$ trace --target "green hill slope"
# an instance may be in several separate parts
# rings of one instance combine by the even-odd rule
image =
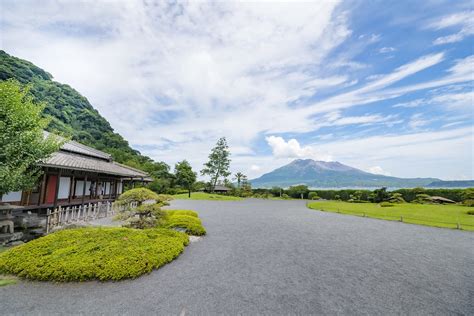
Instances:
[[[30,91],[36,102],[42,102],[47,103],[43,114],[52,119],[47,129],[52,132],[57,132],[69,136],[73,139],[82,143],[111,154],[116,161],[123,163],[145,170],[153,169],[153,161],[148,157],[142,155],[136,150],[132,149],[128,143],[122,136],[115,132],[107,120],[98,113],[85,97],[69,86],[52,80],[52,75],[31,63],[8,54],[0,49],[0,80],[16,79],[23,84],[31,85]]]

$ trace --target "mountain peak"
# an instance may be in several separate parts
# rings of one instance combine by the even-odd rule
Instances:
[[[269,173],[263,175],[259,178],[250,181],[254,187],[270,187],[275,186],[286,187],[298,184],[305,184],[311,187],[379,187],[383,186],[396,187],[409,187],[424,186],[435,180],[431,178],[405,179],[369,173],[361,170],[341,163],[337,161],[321,161],[310,159],[296,159],[288,164],[276,169]]]

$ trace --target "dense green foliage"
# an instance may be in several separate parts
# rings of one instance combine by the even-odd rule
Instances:
[[[458,205],[408,204],[410,203],[393,204],[389,207],[382,207],[382,205],[371,203],[352,203],[337,201],[319,201],[309,203],[308,207],[312,209],[348,214],[353,215],[370,217],[382,219],[400,221],[417,224],[438,227],[457,228],[459,223],[460,228],[466,230],[474,230],[474,217],[467,214],[474,209]]]
[[[36,182],[41,173],[41,169],[37,163],[43,159],[48,157],[54,152],[58,150],[61,143],[58,137],[50,135],[45,139],[43,130],[48,123],[48,120],[41,117],[42,105],[35,104],[28,93],[28,89],[23,89],[17,81],[13,80],[6,81],[0,81],[0,193],[0,197],[7,192],[18,191],[31,188]]]
[[[472,189],[434,189],[416,188],[411,189],[401,189],[393,191],[395,193],[400,193],[406,202],[410,202],[416,199],[418,194],[426,194],[430,196],[440,196],[458,202],[464,201],[466,198],[465,194],[470,190],[474,190]]]
[[[126,228],[80,228],[82,229],[63,230],[13,248],[0,254],[0,272],[16,275],[23,278],[38,280],[66,281],[101,280],[119,280],[127,278],[134,278],[160,267],[176,258],[189,242],[188,235],[167,229],[152,229],[138,230]]]
[[[182,161],[175,164],[175,174],[176,184],[188,190],[188,195],[190,198],[191,192],[196,181],[196,174],[192,169],[191,165],[185,160]]]
[[[286,190],[287,194],[291,197],[295,198],[299,198],[304,199],[302,198],[307,198],[309,191],[308,187],[305,185],[295,185],[297,186],[292,186]]]
[[[153,173],[161,171],[163,166],[159,163],[154,162],[148,157],[142,155],[137,151],[131,148],[126,140],[112,129],[108,121],[95,110],[86,98],[69,86],[53,81],[53,76],[40,68],[27,61],[11,56],[4,51],[0,50],[0,82],[12,78],[24,85],[29,85],[31,94],[34,102],[46,104],[42,110],[42,116],[49,119],[46,130],[68,136],[79,142],[111,154],[116,161]]]
[[[316,200],[320,198],[316,192],[309,192],[308,195],[308,199],[312,200]]]
[[[208,162],[204,163],[204,167],[201,171],[201,175],[206,175],[210,177],[211,192],[213,192],[216,185],[218,181],[221,177],[225,178],[232,174],[229,172],[230,162],[230,154],[227,143],[226,138],[222,136],[217,142],[215,147],[211,151]]]
[[[172,228],[179,228],[184,229],[187,234],[197,236],[201,236],[206,234],[206,231],[202,224],[201,220],[196,216],[188,210],[172,210],[174,211],[168,211],[168,215],[164,218],[162,223],[159,227]]]
[[[424,194],[424,197],[439,196],[458,202],[462,202],[469,206],[470,201],[474,199],[474,188],[460,189],[427,189],[423,188],[401,189],[393,191],[387,191],[382,188],[373,191],[357,189],[327,190],[309,190],[308,194],[303,196],[310,198],[315,194],[322,199],[329,200],[338,200],[354,202],[375,202],[388,201],[392,203],[414,202],[418,202],[417,195]],[[279,197],[280,193],[289,195],[296,198],[301,196],[291,188],[287,189],[283,189],[278,187],[274,187],[270,189],[256,189],[252,190],[254,194],[262,195],[267,194],[271,194],[275,197]],[[420,201],[424,203],[427,201]]]

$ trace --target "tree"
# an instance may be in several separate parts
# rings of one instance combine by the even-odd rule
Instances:
[[[52,134],[45,137],[44,131],[49,121],[41,116],[44,105],[34,103],[30,94],[28,88],[24,88],[15,80],[0,81],[0,193],[0,197],[4,194],[9,192],[30,189],[36,184],[41,173],[41,168],[37,165],[41,160],[45,159],[60,148],[61,143],[60,139]]]
[[[397,192],[395,192],[390,195],[390,197],[389,202],[394,203],[403,203],[406,201],[403,198],[402,194]]]
[[[305,185],[299,185],[295,186],[291,186],[288,190],[289,195],[295,198],[301,197],[299,198],[303,199],[304,198],[304,194],[305,196],[309,191],[308,187]]]
[[[234,180],[238,181],[237,182],[237,187],[239,188],[241,187],[241,183],[246,181],[247,180],[247,176],[241,172],[237,172],[235,175]]]
[[[309,192],[308,197],[308,199],[313,200],[315,200],[320,199],[320,198],[316,192]]]
[[[382,188],[374,190],[372,198],[373,198],[373,202],[378,203],[386,201],[388,201],[390,197],[390,194],[386,191],[386,187],[382,187]]]
[[[181,186],[187,189],[188,191],[188,196],[191,197],[191,192],[196,181],[196,174],[192,169],[191,165],[185,160],[181,161],[183,162],[178,162],[175,166],[175,171],[176,183]]]
[[[207,175],[211,177],[210,181],[211,191],[214,192],[215,187],[219,178],[223,177],[225,178],[230,175],[229,169],[230,161],[230,154],[227,143],[225,137],[221,137],[217,142],[215,147],[211,151],[208,162],[204,164],[204,167],[201,171],[201,175]]]
[[[159,220],[167,214],[161,210],[161,205],[168,205],[166,196],[156,194],[156,193],[146,188],[136,188],[127,191],[120,195],[120,196],[115,203],[116,206],[121,206],[121,210],[117,217],[118,219],[125,220],[125,225],[123,226],[140,229],[155,227]],[[132,204],[136,204],[137,207],[133,208]]]
[[[270,192],[273,196],[277,197],[279,197],[277,196],[282,197],[283,189],[277,186],[273,186],[270,190]]]

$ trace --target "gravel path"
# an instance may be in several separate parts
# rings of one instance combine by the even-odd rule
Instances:
[[[139,315],[158,314],[162,315],[227,314],[351,314],[439,314],[474,314],[474,233],[434,228],[308,210],[303,201],[269,201],[252,199],[243,201],[172,201],[172,208],[198,210],[209,235],[190,245],[177,260],[154,272],[136,279],[114,283],[91,282],[62,284],[27,282],[0,288],[0,308],[2,314],[128,314]]]

